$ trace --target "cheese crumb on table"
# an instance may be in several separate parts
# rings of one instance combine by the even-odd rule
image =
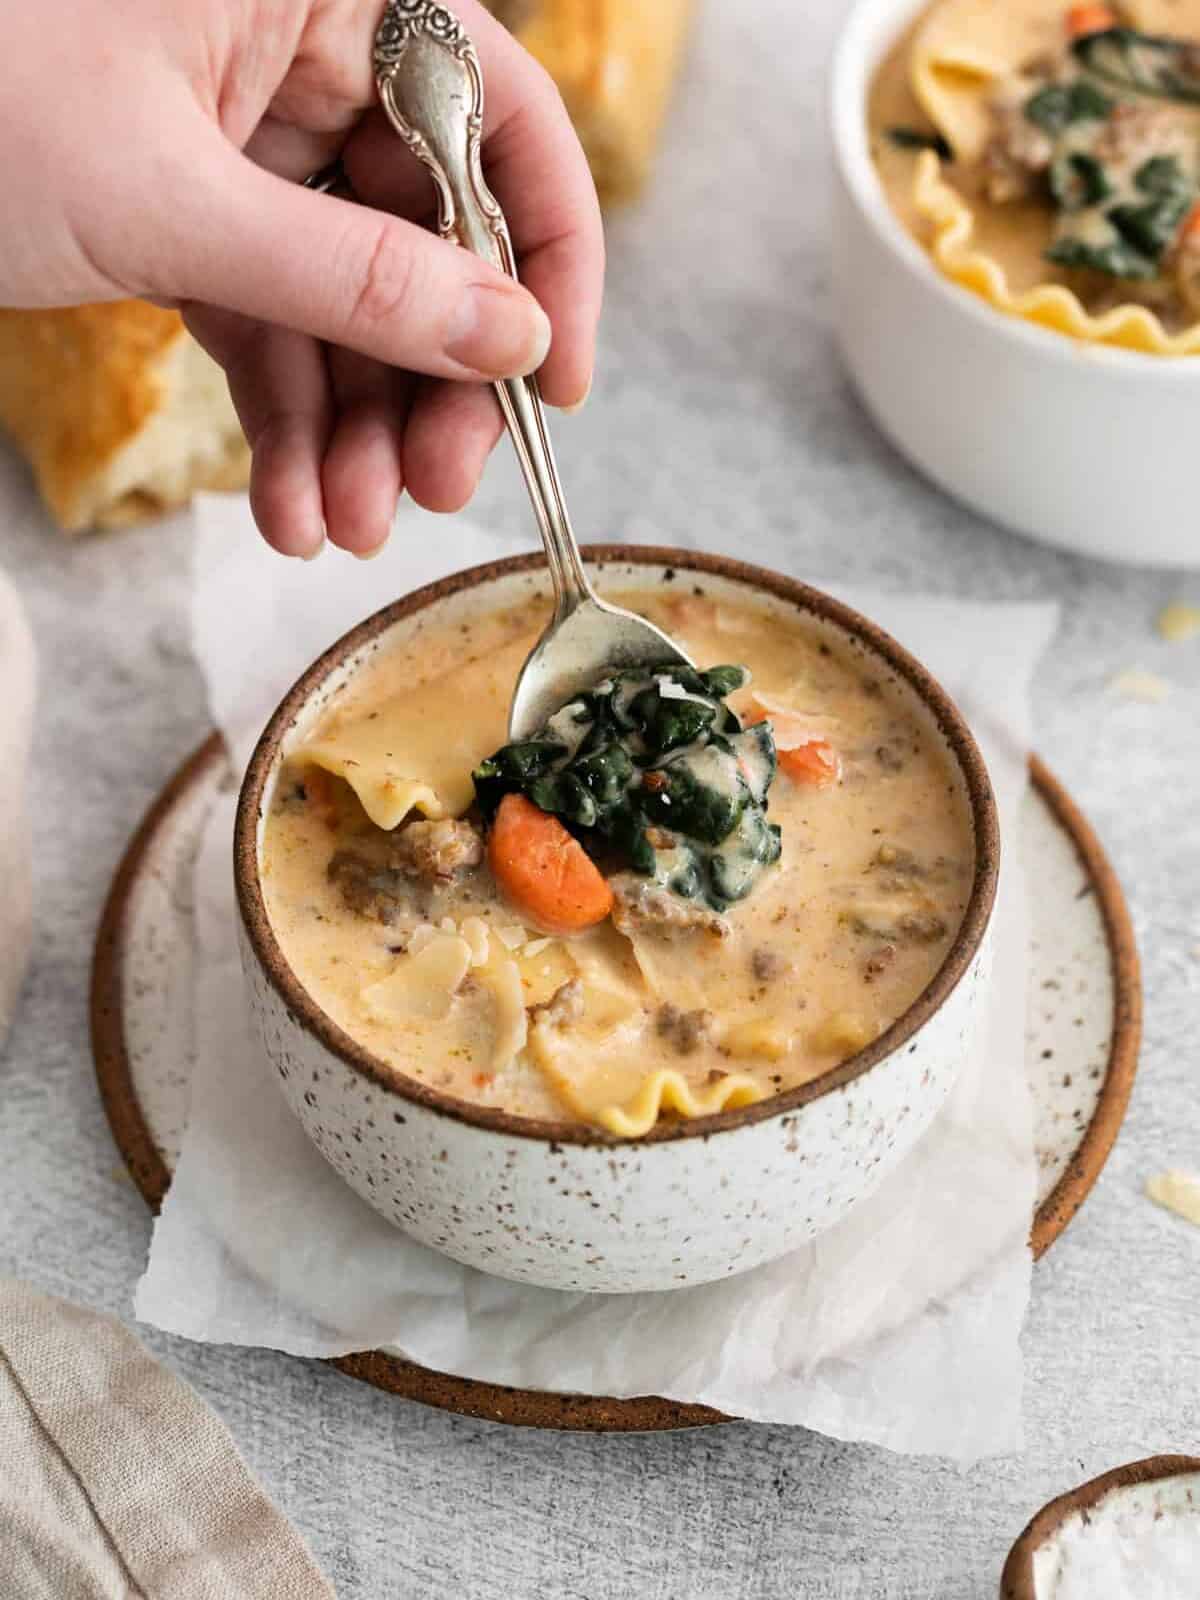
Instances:
[[[1158,675],[1139,667],[1131,667],[1115,675],[1110,681],[1109,686],[1112,691],[1124,698],[1149,703],[1160,703],[1168,698],[1172,689],[1170,683]]]
[[[1180,642],[1200,633],[1200,607],[1182,602],[1172,602],[1162,610],[1157,620],[1157,630],[1162,637],[1170,642]]]
[[[1146,1181],[1145,1190],[1148,1197],[1158,1205],[1200,1227],[1200,1177],[1173,1169],[1153,1176]]]

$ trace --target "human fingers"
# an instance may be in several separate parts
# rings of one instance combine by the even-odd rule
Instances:
[[[226,143],[213,129],[196,135],[197,170],[186,197],[173,208],[145,287],[149,292],[221,306],[253,319],[268,320],[373,357],[386,364],[439,377],[477,381],[532,372],[542,364],[550,343],[550,324],[534,297],[496,268],[411,223],[365,206],[310,191],[265,172]]]
[[[497,400],[491,387],[443,383],[429,380],[420,387],[413,404],[404,437],[404,469],[406,486],[411,497],[426,509],[439,512],[459,511],[471,499],[488,458],[502,432],[503,424]]]
[[[327,352],[337,416],[321,470],[321,479],[326,525],[331,542],[362,558],[377,552],[387,540],[404,483],[402,451],[413,381],[409,374],[398,373],[354,352],[332,348]]]
[[[584,400],[591,383],[605,266],[603,231],[595,190],[583,153],[556,88],[538,65],[508,38],[494,49],[497,67],[489,81],[484,150],[485,177],[506,212],[523,281],[548,313],[555,336],[538,380],[549,403],[572,407]],[[432,191],[427,176],[378,110],[369,113],[348,140],[342,156],[355,193],[369,205],[411,217],[428,209]]]
[[[191,304],[184,307],[184,319],[193,335],[225,371],[236,410],[253,453],[250,500],[254,517],[267,542],[282,554],[310,558],[318,553],[325,539],[321,469],[333,422],[332,399],[324,354],[315,341],[304,335],[208,306]]]

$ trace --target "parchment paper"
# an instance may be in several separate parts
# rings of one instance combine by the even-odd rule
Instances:
[[[232,797],[217,805],[197,863],[196,1066],[187,1136],[134,1305],[138,1317],[194,1339],[264,1345],[313,1356],[388,1345],[433,1368],[505,1384],[621,1396],[653,1393],[905,1451],[972,1459],[1021,1447],[1020,1334],[1028,1296],[1034,1181],[1030,1104],[1024,1069],[1027,940],[1018,830],[1029,736],[1028,683],[1056,624],[1052,605],[991,606],[873,592],[794,568],[784,537],[756,557],[834,592],[881,623],[930,667],[957,700],[979,738],[998,795],[1006,849],[995,921],[994,989],[976,1047],[936,1125],[898,1169],[842,1223],[787,1259],[719,1284],[655,1295],[590,1296],[529,1289],[464,1268],[406,1239],[369,1209],[325,1163],[281,1098],[249,1035],[235,944],[230,858]],[[193,643],[238,773],[277,700],[318,652],[364,615],[433,577],[519,548],[467,522],[404,513],[386,554],[364,565],[328,550],[315,565],[281,561],[258,543],[244,501],[213,496],[196,508]]]

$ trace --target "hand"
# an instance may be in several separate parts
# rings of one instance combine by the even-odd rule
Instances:
[[[603,275],[602,232],[593,184],[557,92],[544,72],[474,0],[454,2],[480,53],[487,87],[484,158],[488,181],[508,215],[525,288],[421,225],[433,216],[433,185],[377,108],[371,54],[383,0],[191,0],[175,7],[156,0],[61,0],[51,15],[24,0],[0,0],[0,53],[5,61],[0,140],[11,155],[0,178],[0,304],[50,306],[139,295],[179,305],[192,332],[223,367],[253,454],[251,502],[263,535],[282,554],[312,556],[324,538],[362,556],[383,544],[401,491],[432,510],[454,511],[467,502],[502,427],[490,380],[537,370],[546,401],[566,408],[583,402],[590,384]],[[299,182],[340,154],[360,204],[305,190]]]

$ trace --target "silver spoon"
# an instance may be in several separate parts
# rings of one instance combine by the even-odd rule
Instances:
[[[427,0],[390,0],[376,37],[374,63],[379,94],[392,125],[433,176],[439,199],[439,232],[517,278],[515,257],[505,219],[482,174],[483,79],[477,53],[456,17],[443,6]],[[636,615],[599,600],[589,583],[569,520],[536,380],[531,377],[499,381],[495,386],[506,424],[513,441],[544,542],[555,595],[554,616],[519,674],[509,713],[509,739],[528,738],[572,696],[600,680],[608,669],[690,661],[686,653],[662,631]]]

